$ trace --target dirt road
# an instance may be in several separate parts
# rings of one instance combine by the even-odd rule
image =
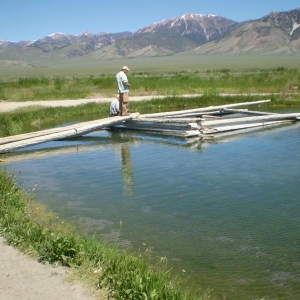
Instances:
[[[114,98],[95,98],[91,99],[87,99],[69,100],[54,100],[36,101],[14,102],[4,101],[0,101],[0,112],[7,112],[11,111],[25,107],[33,106],[54,107],[62,107],[75,106],[83,104],[91,103],[95,102],[96,103],[108,103],[108,106],[113,99]],[[138,97],[130,97],[130,101],[151,100],[154,96],[140,96]],[[161,98],[164,96],[156,96],[154,97],[157,98]]]
[[[4,239],[0,236],[0,300],[72,300],[93,300],[100,299],[91,295],[87,289],[82,285],[78,283],[71,283],[66,280],[70,274],[70,270],[60,267],[45,266],[19,252],[18,250],[6,244]]]

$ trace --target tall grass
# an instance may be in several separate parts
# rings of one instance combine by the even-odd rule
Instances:
[[[278,68],[273,70],[258,70],[254,72],[235,72],[228,69],[223,69],[219,71],[209,71],[205,73],[193,72],[195,73],[170,73],[154,75],[141,72],[129,74],[129,80],[132,84],[131,95],[150,95],[154,94],[167,95],[197,94],[204,93],[208,90],[215,90],[219,93],[283,93],[294,92],[293,88],[300,85],[300,70],[288,70],[284,68]],[[91,75],[89,76],[59,76],[35,78],[22,78],[0,82],[0,99],[5,100],[18,101],[74,99],[98,97],[110,97],[116,94],[117,89],[116,87],[115,76],[108,76],[104,75],[98,76]]]
[[[159,263],[155,266],[150,266],[143,257],[138,257],[121,251],[114,246],[94,239],[79,236],[71,226],[62,222],[42,207],[37,205],[31,200],[31,196],[17,187],[13,175],[0,170],[0,234],[5,237],[8,243],[26,251],[43,263],[52,264],[57,264],[82,270],[84,269],[86,276],[90,276],[90,283],[93,283],[95,288],[107,288],[112,299],[172,299],[176,300],[201,299],[211,299],[209,294],[194,296],[183,290],[179,279],[171,279],[170,272],[163,263]]]
[[[54,120],[58,124],[71,119],[86,119],[91,120],[103,118],[109,116],[109,108],[108,104],[102,104],[88,103],[88,104],[71,107],[48,107],[50,108],[32,107],[27,109],[23,109],[3,114],[0,115],[0,137],[30,132],[44,129],[47,124],[51,125]]]

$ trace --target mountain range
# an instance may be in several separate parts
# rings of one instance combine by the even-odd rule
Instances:
[[[69,59],[89,56],[93,58],[108,59],[163,56],[189,52],[194,55],[210,55],[271,54],[300,55],[300,8],[284,12],[273,12],[259,19],[237,22],[217,15],[187,14],[174,18],[160,21],[134,32],[108,33],[102,32],[95,34],[84,32],[78,35],[55,33],[34,41],[25,41],[13,42],[0,40],[0,60],[33,62],[37,58],[45,59],[56,57],[63,59]]]

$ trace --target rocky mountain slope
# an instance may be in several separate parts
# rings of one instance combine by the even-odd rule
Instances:
[[[194,49],[193,52],[199,54],[205,55],[206,54],[249,54],[300,54],[300,9],[287,12],[273,12],[266,16],[258,20],[244,22],[238,26],[227,35],[221,38]]]
[[[18,42],[0,41],[0,59],[9,61],[20,60],[26,61],[35,58],[59,57],[63,59],[71,59],[75,57],[90,56],[98,58],[111,59],[127,57],[163,56],[186,52],[196,55],[220,54],[224,55],[251,54],[300,54],[300,8],[285,12],[273,12],[260,19],[238,22],[214,15],[188,14],[178,17],[154,23],[135,32],[107,33],[102,32],[95,34],[87,32],[77,35],[58,33],[53,34],[35,41],[22,41]]]

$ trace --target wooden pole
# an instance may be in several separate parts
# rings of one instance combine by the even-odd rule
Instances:
[[[202,130],[200,130],[201,133],[206,134],[215,134],[223,132],[234,131],[238,130],[247,129],[258,127],[263,127],[273,125],[278,125],[283,123],[292,122],[292,120],[279,120],[281,121],[276,121],[262,122],[249,124],[239,125],[234,125],[224,126],[212,128],[206,128]]]
[[[14,141],[3,143],[5,144],[0,145],[0,153],[6,153],[19,148],[30,146],[38,144],[49,141],[69,138],[81,136],[96,130],[106,127],[118,124],[122,124],[124,120],[129,120],[138,116],[138,113],[128,116],[120,117],[111,117],[99,120],[87,122],[80,123],[75,125],[68,126],[55,129],[55,132],[47,131],[36,132],[35,134],[31,134],[28,136],[22,135],[23,140],[17,137]]]
[[[276,113],[267,112],[253,111],[251,111],[247,109],[226,109],[226,108],[222,110],[225,112],[234,113],[238,113],[253,115],[272,115]]]
[[[239,118],[234,118],[218,120],[201,121],[201,125],[207,127],[215,126],[223,124],[234,124],[250,122],[261,121],[282,120],[296,120],[296,118],[300,116],[300,113],[292,114],[294,113],[291,113],[287,114],[275,114],[260,116],[247,117]]]
[[[138,117],[133,119],[128,122],[126,122],[126,124],[137,123],[149,122],[156,123],[195,123],[201,121],[201,119],[199,118],[160,118],[142,118]]]
[[[133,118],[137,118],[139,115],[139,113],[136,113],[129,116],[120,117],[122,116],[111,117],[103,119],[84,122],[79,123],[70,125],[69,126],[59,127],[43,130],[29,133],[0,138],[0,145],[9,143],[21,140],[30,139],[35,137],[44,136],[50,134],[57,133],[61,132],[65,130],[75,129],[79,127],[87,126],[91,126],[92,127],[95,123],[96,125],[103,122],[107,124],[107,126],[109,126],[120,123],[120,122],[125,121],[131,120]]]
[[[227,108],[234,107],[245,106],[261,104],[270,102],[272,100],[261,100],[257,101],[249,102],[230,104],[217,106],[212,106],[204,108],[199,108],[195,109],[178,111],[168,112],[161,113],[147,114],[139,115],[143,118],[147,117],[148,118],[157,117],[168,116],[172,116],[185,114],[192,113],[198,113],[205,112],[213,110]]]

